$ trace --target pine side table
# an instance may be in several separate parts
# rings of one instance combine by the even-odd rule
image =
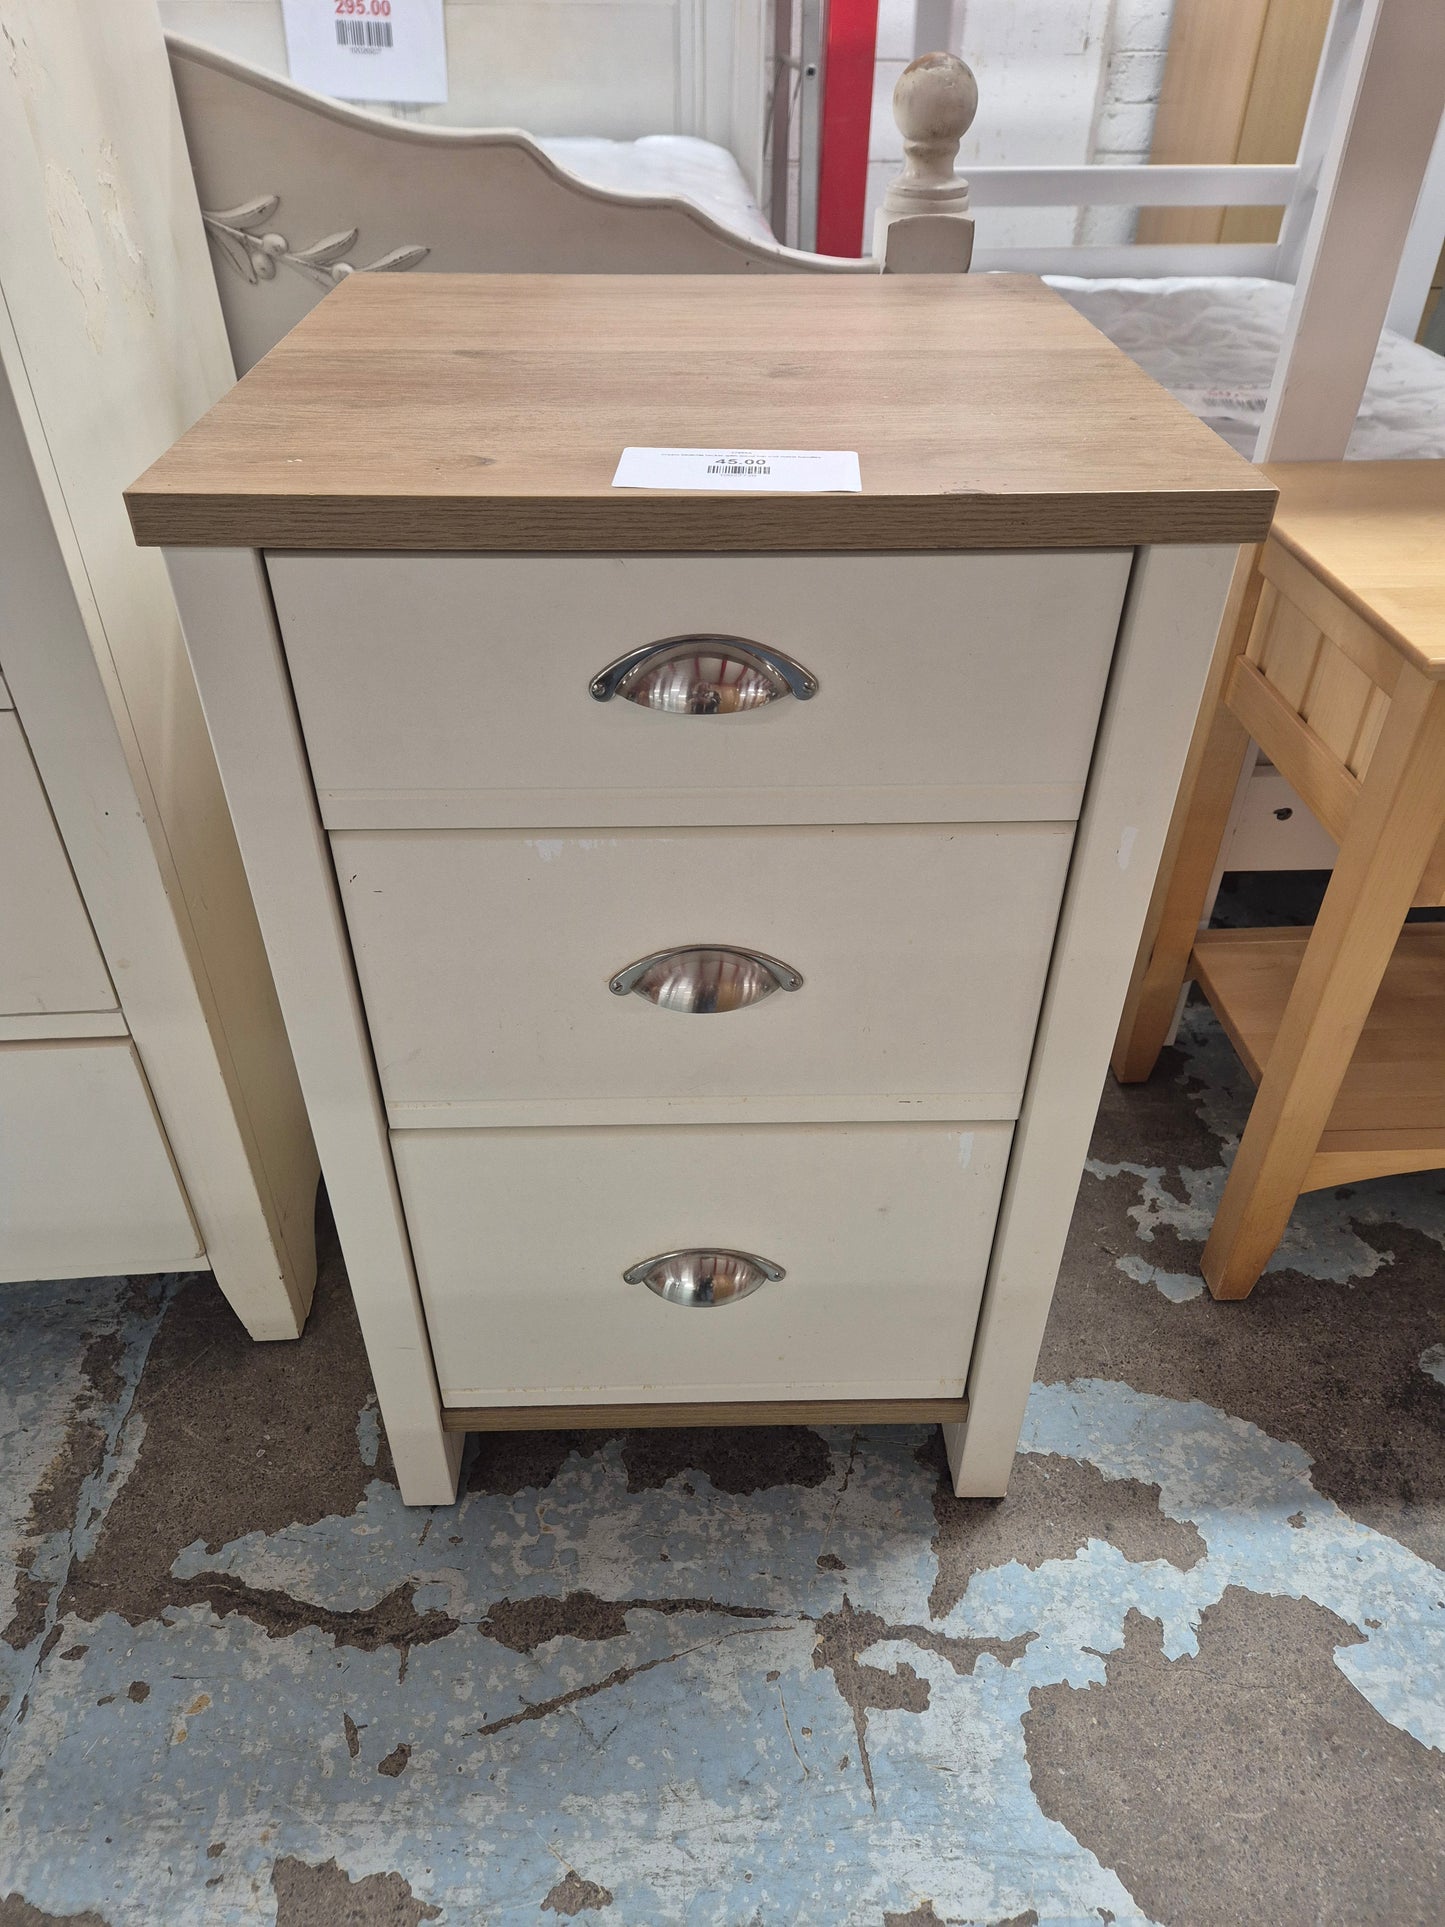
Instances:
[[[1119,1012],[1238,546],[1264,536],[1276,492],[1056,297],[1028,277],[353,277],[317,308],[128,493],[137,540],[164,546],[303,1084],[404,1496],[450,1500],[465,1431],[562,1425],[942,1421],[960,1494],[1004,1492]],[[626,446],[857,451],[861,494],[674,493],[611,486]]]
[[[1200,1263],[1214,1297],[1245,1298],[1268,1265],[1301,1192],[1445,1166],[1445,925],[1405,923],[1409,909],[1445,903],[1445,462],[1351,462],[1271,464],[1281,501],[1268,541],[1241,562],[1232,617],[1222,629],[1198,731],[1113,1058],[1121,1082],[1147,1079],[1167,1037],[1185,979],[1198,982],[1258,1088]],[[1249,744],[1258,745],[1339,846],[1329,886],[1313,927],[1199,928]]]

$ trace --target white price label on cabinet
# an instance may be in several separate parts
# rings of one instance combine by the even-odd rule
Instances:
[[[290,75],[299,85],[346,100],[425,104],[445,103],[448,93],[443,0],[282,0]]]
[[[625,447],[612,482],[613,487],[688,490],[747,490],[795,493],[862,492],[857,452],[831,451],[704,449]]]

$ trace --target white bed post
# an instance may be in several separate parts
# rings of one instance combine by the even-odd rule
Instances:
[[[1391,297],[1385,325],[1408,338],[1416,337],[1445,238],[1445,114],[1441,117],[1431,158],[1420,192]]]
[[[1256,449],[1256,460],[1341,460],[1361,402],[1445,104],[1445,11],[1419,0],[1364,0],[1358,29],[1343,68],[1340,110],[1326,151],[1299,260],[1294,297]],[[1280,243],[1280,272],[1289,274],[1301,215],[1292,230],[1287,216]],[[1342,0],[1337,25],[1351,12],[1350,0]],[[1322,76],[1321,97],[1332,91]]]
[[[1297,181],[1283,212],[1271,275],[1291,283],[1297,278],[1317,199],[1317,190],[1331,142],[1344,110],[1351,73],[1351,55],[1356,47],[1362,15],[1370,0],[1334,0],[1312,88],[1309,105],[1296,156]]]
[[[967,181],[957,174],[955,164],[960,142],[974,120],[979,99],[975,77],[964,61],[949,53],[927,53],[914,60],[897,80],[892,99],[894,119],[904,139],[905,160],[874,220],[873,253],[884,273],[965,272],[971,263],[974,232]]]

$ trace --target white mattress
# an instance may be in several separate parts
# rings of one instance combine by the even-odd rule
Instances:
[[[1050,276],[1048,282],[1110,339],[1242,453],[1251,453],[1283,334],[1292,291],[1286,282],[1242,277],[1187,277],[1148,279],[1090,279]],[[1347,454],[1354,459],[1445,458],[1445,358],[1387,329],[1382,337]]]
[[[629,141],[579,137],[537,137],[537,143],[554,161],[589,184],[612,191],[677,197],[688,201],[730,229],[751,239],[774,243],[775,238],[731,152],[721,145],[694,137],[658,135]]]

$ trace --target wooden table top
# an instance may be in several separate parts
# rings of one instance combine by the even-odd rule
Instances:
[[[1265,470],[1282,491],[1272,536],[1430,676],[1445,677],[1445,460],[1272,464]]]
[[[1256,541],[1264,536],[1275,489],[1041,282],[1026,276],[512,276],[355,274],[342,283],[126,493],[140,544],[357,550],[660,551],[948,550]],[[785,495],[614,490],[610,481],[624,445],[852,450],[861,457],[862,495]]]

